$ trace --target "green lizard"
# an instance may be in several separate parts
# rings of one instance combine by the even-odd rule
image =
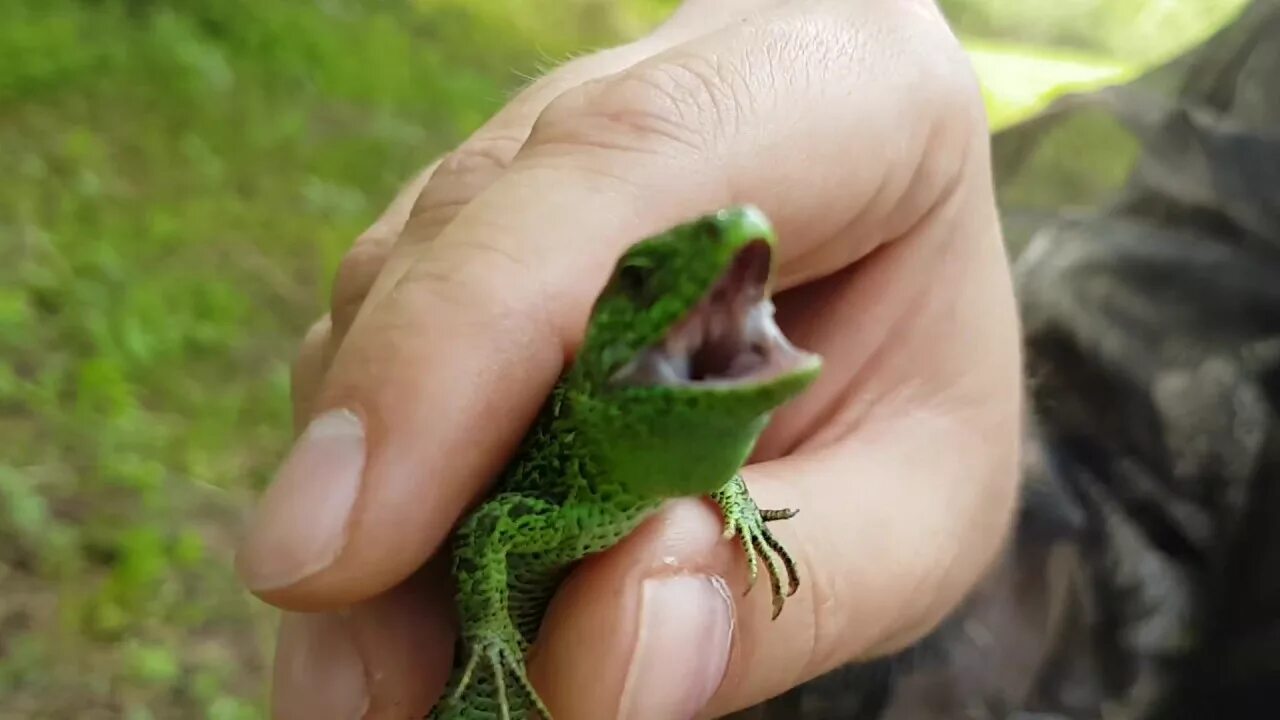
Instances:
[[[723,511],[726,538],[738,537],[747,556],[750,592],[762,561],[772,584],[774,619],[800,584],[793,561],[764,523],[794,517],[796,510],[759,510],[738,473],[774,410],[806,388],[820,371],[820,357],[793,348],[776,326],[768,293],[774,262],[775,233],[763,214],[753,207],[734,207],[705,216],[636,243],[624,254],[593,308],[582,347],[554,390],[494,493],[462,522],[451,541],[462,626],[451,678],[429,720],[550,719],[549,712],[526,677],[524,657],[537,632],[552,593],[576,560],[615,545],[670,497],[710,495]],[[789,582],[785,590],[773,554],[780,560]]]

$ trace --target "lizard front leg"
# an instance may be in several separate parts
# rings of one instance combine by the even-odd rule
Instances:
[[[736,475],[711,497],[720,506],[725,520],[725,538],[739,537],[747,558],[749,575],[747,593],[753,588],[758,575],[759,560],[763,557],[770,580],[773,599],[773,620],[779,616],[787,597],[794,595],[800,585],[794,561],[788,552],[775,538],[765,523],[793,518],[799,511],[794,509],[772,510],[762,510],[756,505],[740,475]],[[787,590],[783,591],[780,574],[774,555],[781,561],[788,579]]]
[[[462,625],[453,672],[442,699],[428,716],[429,720],[524,720],[531,712],[546,720],[552,717],[526,677],[525,660],[527,642],[511,619],[508,557],[517,554],[529,555],[557,548],[565,534],[562,507],[517,492],[496,495],[478,508],[459,528],[453,543],[454,574],[458,584],[458,602]]]

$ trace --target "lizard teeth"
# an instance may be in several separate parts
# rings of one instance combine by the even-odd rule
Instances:
[[[745,312],[724,308],[700,308],[657,345],[644,351],[622,370],[617,377],[628,384],[651,385],[685,385],[697,383],[720,383],[751,379],[785,367],[798,354],[774,322],[774,307],[768,299],[755,301]]]
[[[687,356],[672,356],[659,349],[651,349],[645,352],[623,370],[620,375],[632,384],[653,385],[674,385],[687,383],[689,379],[689,361]]]

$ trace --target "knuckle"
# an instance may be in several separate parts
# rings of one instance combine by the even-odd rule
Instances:
[[[425,227],[438,228],[447,224],[463,208],[507,168],[525,141],[524,135],[513,132],[480,132],[442,159],[439,166],[419,196],[410,214],[419,228]],[[409,239],[429,237],[430,233],[418,233]]]
[[[378,275],[385,264],[394,243],[394,237],[378,234],[361,236],[341,261],[335,276],[331,293],[330,315],[334,329],[341,335],[350,325]]]
[[[331,328],[330,317],[327,313],[311,324],[303,336],[298,354],[293,361],[292,370],[295,378],[301,374],[305,374],[314,364],[314,360],[317,356],[317,350],[322,349],[328,341]]]
[[[306,332],[300,345],[299,351],[292,362],[290,376],[290,392],[295,428],[301,428],[309,415],[316,391],[324,372],[326,350],[330,342],[331,325],[329,316],[325,315],[315,322]]]
[[[427,186],[429,191],[432,185],[444,185],[479,176],[489,177],[505,169],[509,164],[523,143],[525,138],[512,133],[491,132],[479,134],[465,142],[443,159],[437,172]]]

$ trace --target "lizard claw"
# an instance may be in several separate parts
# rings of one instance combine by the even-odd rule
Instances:
[[[712,495],[721,508],[725,518],[724,538],[730,539],[736,536],[740,539],[748,564],[748,581],[744,595],[749,594],[758,580],[760,561],[764,562],[771,586],[773,605],[772,619],[776,619],[781,613],[786,598],[791,597],[798,590],[799,580],[795,563],[790,555],[767,527],[766,523],[793,518],[798,513],[796,509],[760,510],[750,496],[740,477],[736,477]],[[787,586],[784,592],[778,561],[780,561],[787,578]]]
[[[445,692],[435,708],[427,715],[426,720],[470,720],[478,715],[485,717],[495,717],[499,720],[525,720],[521,710],[530,706],[534,716],[540,720],[552,720],[551,715],[528,680],[518,642],[505,640],[499,635],[484,634],[469,641],[459,650],[467,653],[467,659],[461,673]],[[515,679],[514,687],[508,687],[508,679]]]

